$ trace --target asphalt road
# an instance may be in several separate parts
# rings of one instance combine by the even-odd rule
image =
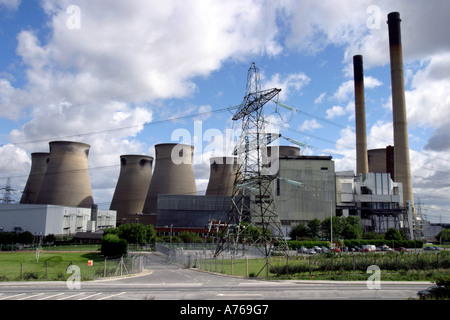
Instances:
[[[156,253],[150,255],[147,260],[146,271],[138,275],[94,281],[81,282],[79,288],[70,289],[66,282],[0,282],[0,301],[19,300],[117,300],[218,300],[354,300],[405,300],[409,298],[417,298],[416,292],[430,286],[430,282],[380,282],[380,289],[369,289],[366,282],[310,281],[268,281],[231,277],[194,270],[184,269],[166,263],[164,257]]]

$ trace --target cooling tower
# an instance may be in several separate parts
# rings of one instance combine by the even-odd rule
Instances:
[[[237,159],[233,157],[215,157],[210,159],[210,176],[206,192],[207,196],[211,195],[220,196],[231,196],[233,192],[234,183],[236,175],[237,169]]]
[[[353,57],[354,75],[355,106],[355,114],[356,136],[356,153],[357,175],[364,173],[368,173],[367,142],[366,133],[365,108],[364,79],[363,66],[363,57],[360,55],[356,55]]]
[[[295,146],[268,146],[268,156],[270,157],[272,156],[272,152],[277,152],[272,150],[274,149],[278,148],[278,153],[279,157],[294,156],[299,156],[300,152],[300,148]]]
[[[197,195],[197,190],[193,170],[193,157],[194,147],[190,145],[171,143],[159,144],[155,145],[155,166],[144,207],[143,213],[148,214],[153,214],[157,212],[157,198],[159,194],[180,195]]]
[[[391,78],[393,113],[394,143],[394,176],[393,180],[397,182],[401,182],[403,186],[403,196],[404,202],[410,201],[414,204],[411,179],[409,147],[408,137],[404,82],[403,59],[401,38],[400,15],[398,12],[392,12],[388,14],[389,45],[390,51]]]
[[[121,167],[119,177],[109,210],[117,210],[117,221],[120,221],[128,215],[131,214],[142,213],[152,176],[152,169],[153,157],[142,155],[121,155],[120,157]]]
[[[29,176],[22,195],[20,202],[22,204],[35,204],[36,202],[37,195],[41,187],[47,168],[49,157],[49,153],[31,153],[31,167]]]
[[[50,152],[47,170],[37,197],[36,203],[43,204],[51,204],[65,206],[91,208],[93,203],[92,193],[88,169],[88,157],[90,146],[84,143],[64,141],[55,141],[50,143]]]

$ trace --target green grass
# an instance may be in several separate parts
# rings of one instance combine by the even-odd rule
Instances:
[[[438,276],[445,274],[450,274],[449,261],[449,253],[441,254],[437,264],[436,255],[426,253],[418,255],[414,254],[386,255],[385,256],[371,254],[357,255],[353,261],[353,256],[335,256],[332,262],[330,256],[322,255],[317,255],[313,257],[290,257],[288,265],[288,272],[286,272],[286,257],[274,257],[269,260],[270,266],[267,279],[304,279],[363,281],[367,280],[372,273],[367,273],[367,266],[376,265],[380,267],[382,281],[433,281]],[[200,267],[204,270],[237,276],[266,278],[265,259],[249,259],[247,263],[246,259],[235,259],[233,266],[231,260],[218,258],[217,261],[207,259],[203,261]]]
[[[92,279],[92,278],[103,275],[104,265],[104,258],[97,252],[85,252],[81,251],[65,252],[42,251],[37,258],[36,251],[18,252],[0,252],[0,281],[40,280],[66,280],[71,274],[66,272],[69,265],[73,264],[79,266],[82,280]],[[117,265],[117,261],[107,261],[107,266],[108,274]],[[88,260],[93,260],[93,266],[88,267]]]

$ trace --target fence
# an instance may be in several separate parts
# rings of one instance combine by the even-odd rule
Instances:
[[[60,281],[67,280],[72,274],[70,266],[77,266],[81,280],[89,280],[110,277],[127,275],[141,272],[145,269],[146,254],[129,253],[128,255],[117,258],[100,258],[94,255],[90,258],[89,254],[65,254],[49,252],[37,253],[23,253],[0,254],[0,281],[46,280],[53,280]]]
[[[184,268],[195,268],[207,271],[237,275],[248,276],[254,274],[259,274],[261,267],[257,268],[259,264],[265,265],[266,261],[264,252],[265,248],[261,247],[241,245],[233,251],[228,247],[223,250],[218,257],[214,257],[216,248],[215,244],[203,244],[175,243],[171,244],[163,243],[158,243],[154,246],[156,250],[166,255],[167,262],[178,265]],[[254,265],[256,260],[257,267]]]
[[[199,246],[189,246],[178,244],[169,245],[157,244],[156,250],[165,254],[167,258],[167,262],[187,268],[195,268],[208,271],[238,276],[251,277],[256,276],[304,274],[306,276],[319,273],[326,274],[346,272],[350,274],[366,274],[368,266],[375,265],[382,270],[394,273],[411,270],[425,270],[450,269],[450,251],[432,252],[388,253],[384,252],[370,253],[354,253],[303,255],[275,256],[267,259],[257,250],[249,248],[234,255],[226,251],[215,258],[213,248],[206,249]]]

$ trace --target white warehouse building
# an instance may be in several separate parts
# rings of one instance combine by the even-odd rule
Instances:
[[[111,227],[115,227],[117,211],[98,209],[94,206],[90,208],[71,207],[55,205],[21,204],[0,204],[0,232],[21,232],[28,231],[35,235],[46,236],[51,234],[57,236],[65,236],[74,235],[78,232],[92,232]]]

